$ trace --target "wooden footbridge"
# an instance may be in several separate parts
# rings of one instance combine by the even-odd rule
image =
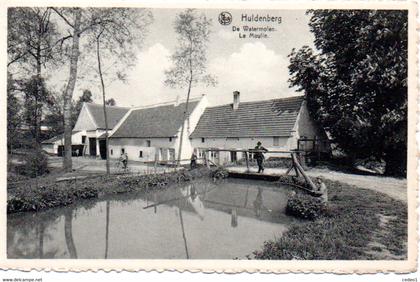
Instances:
[[[275,150],[271,151],[252,149],[244,150],[246,149],[205,149],[203,156],[204,163],[207,167],[214,166],[222,166],[209,159],[210,152],[237,152],[242,153],[245,158],[246,169],[242,171],[240,167],[230,166],[223,166],[229,173],[229,177],[238,178],[252,179],[272,181],[276,181],[280,180],[282,175],[289,175],[294,172],[296,177],[303,177],[309,189],[299,186],[297,187],[312,192],[319,190],[313,181],[308,177],[302,164],[304,158],[303,153],[305,152],[299,150],[287,151]],[[283,155],[285,159],[291,159],[290,165],[284,174],[274,173],[271,172],[263,173],[252,172],[250,168],[251,156],[256,153],[260,153],[274,155],[272,154]]]

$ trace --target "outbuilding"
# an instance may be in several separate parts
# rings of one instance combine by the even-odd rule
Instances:
[[[126,153],[129,160],[145,162],[172,162],[178,159],[178,153],[182,126],[184,123],[184,129],[182,143],[181,160],[185,162],[190,159],[193,149],[189,138],[190,134],[195,128],[199,120],[207,105],[207,99],[205,95],[189,101],[187,118],[184,119],[184,113],[186,109],[186,103],[176,101],[144,107],[132,108],[118,123],[112,131],[109,140],[109,153],[110,157],[115,159],[120,157],[121,153]]]
[[[216,164],[222,164],[236,161],[245,157],[244,153],[237,152],[233,150],[247,150],[255,148],[257,142],[261,142],[263,147],[271,151],[288,151],[297,149],[300,143],[300,149],[309,150],[311,145],[318,146],[319,150],[329,150],[328,139],[323,129],[316,124],[309,114],[304,96],[298,96],[276,99],[247,102],[240,102],[240,92],[236,91],[233,94],[233,103],[225,105],[206,108],[190,138],[193,147],[200,158],[204,157],[203,152],[209,149],[232,149],[227,152],[210,151],[207,157]],[[281,155],[267,153],[265,157],[277,157]],[[311,143],[302,143],[301,140],[311,140]]]
[[[106,130],[104,113],[102,104],[84,103],[80,112],[73,130],[81,132],[81,144],[85,145],[85,150],[84,155],[96,157],[106,158],[106,149],[105,134]],[[129,110],[130,108],[114,106],[106,106],[108,129],[109,133],[124,116]]]

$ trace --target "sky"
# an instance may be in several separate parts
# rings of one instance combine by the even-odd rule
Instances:
[[[207,51],[208,65],[208,72],[216,77],[218,82],[215,87],[209,87],[199,86],[192,89],[192,97],[198,97],[205,93],[209,101],[209,106],[231,103],[233,91],[241,91],[241,102],[287,97],[302,94],[289,87],[288,56],[293,48],[298,49],[305,45],[313,46],[313,36],[308,27],[309,16],[305,14],[305,10],[229,10],[232,16],[232,22],[228,25],[219,24],[218,17],[223,10],[215,9],[196,10],[206,15],[212,22],[211,33]],[[176,100],[178,95],[181,100],[186,98],[186,89],[174,90],[164,85],[165,76],[163,72],[172,66],[170,55],[175,51],[177,44],[177,36],[174,30],[173,24],[176,14],[182,11],[177,9],[152,9],[154,21],[148,28],[148,33],[136,57],[134,67],[126,70],[128,79],[126,83],[115,81],[107,86],[107,98],[114,98],[119,106],[143,106]],[[263,27],[272,27],[274,31],[264,33],[269,38],[239,38],[239,31],[233,31],[233,27],[239,27],[241,34],[249,35],[249,32],[243,32],[244,26]],[[94,102],[101,102],[99,82],[86,81],[79,79],[75,90],[74,97],[80,96],[84,89],[88,88],[94,93]],[[281,22],[250,22],[242,21],[245,14],[249,16],[253,15],[281,17]],[[56,87],[65,86],[66,76],[55,81]]]

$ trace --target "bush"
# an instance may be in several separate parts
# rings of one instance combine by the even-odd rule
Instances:
[[[223,167],[219,167],[216,169],[211,171],[211,177],[214,179],[223,179],[228,177],[229,176],[229,172],[224,168]]]
[[[305,194],[295,194],[289,198],[287,203],[286,210],[286,214],[295,216],[299,218],[313,220],[318,218],[325,213],[326,207],[319,198],[315,197]]]
[[[48,172],[47,165],[48,161],[47,157],[40,149],[36,149],[24,156],[24,164],[16,167],[16,172],[19,174],[27,176],[34,178],[35,177],[40,176]]]

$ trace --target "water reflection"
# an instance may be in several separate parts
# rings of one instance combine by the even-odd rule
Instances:
[[[66,209],[64,213],[64,231],[66,244],[70,257],[74,259],[77,258],[77,253],[73,238],[72,224],[73,218],[73,210],[70,209]]]
[[[223,183],[193,182],[180,186],[174,186],[164,190],[145,193],[116,195],[95,201],[88,201],[76,206],[49,210],[45,212],[8,215],[7,248],[9,258],[160,258],[194,259],[243,257],[261,246],[265,240],[280,236],[294,219],[285,215],[284,210],[289,189],[276,187],[269,183],[237,180],[230,180]]]
[[[105,254],[104,258],[107,259],[108,257],[109,238],[109,227],[110,209],[110,201],[106,201],[106,223],[105,240]]]

